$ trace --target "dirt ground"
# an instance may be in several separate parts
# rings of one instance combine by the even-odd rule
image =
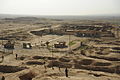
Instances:
[[[26,39],[14,40],[15,42],[15,49],[11,50],[4,49],[2,44],[5,44],[7,40],[0,40],[0,80],[1,80],[2,76],[4,76],[6,80],[120,80],[120,53],[115,53],[112,48],[115,47],[120,47],[119,45],[107,44],[101,44],[94,41],[91,41],[91,38],[85,38],[77,37],[73,35],[48,35],[38,36],[30,33],[30,31],[43,29],[43,25],[36,25],[25,23],[10,23],[12,22],[4,24],[0,24],[0,31],[1,35],[0,36],[6,36],[10,34],[20,37],[20,35],[25,36],[26,36]],[[45,46],[41,46],[41,44],[46,42],[49,41],[50,43],[49,45],[50,47],[58,41],[66,41],[66,45],[70,44],[68,43],[74,40],[75,44],[74,44],[70,46],[69,46],[63,50],[64,49],[59,49],[56,52],[52,51],[51,52],[52,48],[49,49],[49,48]],[[23,44],[21,44],[25,42],[30,42],[32,45],[32,49],[23,49]],[[80,47],[72,52],[73,53],[69,53],[69,50],[73,48],[77,48],[78,46]],[[68,77],[65,76],[65,71],[66,67],[68,70]],[[85,45],[86,46],[79,46],[80,44],[82,41]],[[9,26],[9,28],[7,27],[2,28],[2,26]],[[56,27],[56,23],[51,27]],[[98,40],[103,40],[104,43],[104,39],[100,39]],[[3,54],[4,58],[3,60],[2,56]],[[15,27],[15,26],[19,26],[20,27]],[[21,34],[21,33],[25,33],[26,34]],[[96,38],[93,39],[96,40]],[[118,41],[120,41],[119,38]],[[58,23],[57,26],[59,25]],[[113,42],[115,41],[114,39]]]

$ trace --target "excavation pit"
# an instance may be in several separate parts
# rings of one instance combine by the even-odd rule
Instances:
[[[83,65],[76,63],[74,67],[76,68],[74,69],[82,69],[95,71],[99,71],[104,72],[113,73],[120,74],[120,67],[118,66],[117,68],[115,67],[101,66],[95,66],[87,65]]]
[[[52,57],[48,57],[40,56],[34,56],[33,59],[45,59],[52,60],[56,60],[57,58]]]
[[[112,64],[110,63],[105,63],[101,62],[97,62],[93,65],[98,66],[110,66]]]
[[[84,65],[89,65],[93,63],[93,60],[89,59],[84,59],[80,61],[79,60],[79,64]]]
[[[56,60],[58,58],[51,57],[47,57],[48,60]]]
[[[18,60],[23,60],[27,57],[24,56],[20,56],[22,57],[18,57]]]
[[[25,69],[27,69],[27,67],[23,67],[13,66],[1,65],[0,66],[0,72],[5,73],[13,73],[24,70]]]
[[[33,79],[36,75],[36,74],[32,72],[28,72],[30,73],[27,73],[23,75],[19,76],[20,80],[32,80],[32,77]]]
[[[114,47],[111,49],[116,50],[120,50],[120,47]]]
[[[33,59],[45,59],[47,57],[39,56],[34,56]]]
[[[72,68],[72,64],[63,62],[57,61],[51,61],[48,65],[48,67],[54,67],[67,68]]]
[[[60,58],[59,60],[62,62],[70,62],[71,60],[67,58]]]
[[[35,61],[29,61],[25,63],[28,65],[43,65],[44,63],[45,62]]]

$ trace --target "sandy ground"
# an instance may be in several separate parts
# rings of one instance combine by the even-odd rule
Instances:
[[[25,74],[31,72],[34,74],[35,74],[35,78],[32,79],[35,80],[119,80],[120,78],[120,76],[118,74],[114,74],[113,72],[113,74],[104,72],[94,71],[84,70],[80,69],[68,68],[69,72],[69,77],[65,77],[65,68],[61,68],[60,72],[59,69],[60,68],[55,67],[54,70],[51,68],[47,68],[46,71],[43,65],[27,65],[26,62],[31,61],[44,61],[42,60],[36,60],[31,57],[36,56],[40,56],[53,57],[59,58],[63,56],[66,56],[66,53],[54,53],[50,52],[49,50],[45,48],[40,48],[36,47],[36,46],[32,48],[34,49],[22,49],[22,45],[21,47],[17,46],[15,47],[19,47],[18,48],[14,50],[13,54],[12,54],[5,56],[4,60],[0,65],[5,65],[16,66],[27,67],[30,69],[25,69],[25,70],[13,73],[0,73],[1,77],[3,74],[6,78],[6,80],[20,80],[19,77],[20,76]],[[64,40],[68,40],[68,36],[67,35],[61,36],[53,35],[55,36],[49,35],[48,35],[41,37],[37,37],[30,41],[31,42],[38,43],[39,45],[39,41],[51,41],[51,45],[52,44],[57,41]],[[16,60],[15,57],[16,54],[18,54],[18,57],[23,56],[27,57],[23,60]],[[82,39],[74,36],[71,36],[71,40]],[[102,74],[102,76],[98,77],[95,76],[95,74]],[[85,57],[81,55],[81,57],[86,58],[88,57]],[[73,56],[72,54],[71,56]],[[52,55],[53,53],[53,56]]]
[[[96,55],[95,53],[95,49],[84,50],[86,51],[86,55],[84,55],[80,54],[80,52],[81,50],[74,51],[74,54],[69,54],[66,52],[53,52],[49,51],[46,47],[41,47],[40,45],[42,40],[44,42],[48,41],[51,43],[48,45],[52,45],[58,41],[66,41],[68,46],[69,42],[72,41],[78,40],[77,41],[79,42],[75,44],[77,44],[78,46],[81,41],[85,41],[89,39],[90,38],[82,38],[71,35],[70,37],[70,41],[69,40],[69,35],[65,35],[61,36],[57,35],[45,35],[41,37],[29,33],[32,30],[39,30],[41,26],[39,24],[39,26],[28,24],[30,25],[22,24],[22,25],[17,23],[15,24],[10,23],[8,24],[0,24],[0,32],[3,33],[1,32],[5,33],[1,35],[10,34],[15,33],[21,31],[28,33],[32,38],[24,41],[21,41],[17,40],[15,45],[15,49],[13,50],[13,54],[8,54],[8,50],[7,49],[7,53],[3,53],[3,47],[1,44],[0,51],[0,56],[5,55],[3,62],[1,56],[0,59],[0,80],[2,76],[5,76],[6,79],[4,80],[19,80],[21,79],[19,77],[22,76],[26,75],[26,79],[22,79],[20,80],[120,80],[120,74],[104,72],[100,71],[95,71],[83,69],[77,69],[73,67],[72,68],[68,68],[68,71],[69,77],[65,77],[65,68],[61,68],[60,71],[58,67],[54,67],[54,71],[52,68],[47,67],[47,69],[45,69],[44,65],[39,64],[29,65],[26,63],[31,61],[46,62],[45,65],[46,66],[53,60],[45,59],[34,59],[33,57],[37,56],[48,57],[52,57],[57,58],[58,61],[60,58],[67,57],[73,60],[70,63],[74,65],[75,64],[74,60],[79,60],[77,61],[84,59],[91,59],[97,62],[97,61],[104,62],[111,62],[113,66],[117,64],[118,65],[120,65],[120,62],[118,61],[110,61],[102,59],[91,58],[88,56],[87,55]],[[28,68],[20,71],[18,71],[9,73],[5,72],[1,72],[2,70],[1,65],[13,66],[22,67],[26,67]],[[120,47],[115,45],[98,44],[97,43],[88,41],[84,43],[88,44],[86,45],[97,47]],[[23,49],[22,47],[22,43],[24,42],[31,42],[31,43],[33,47],[32,49]],[[104,57],[108,56],[110,57],[114,55],[115,57],[119,58],[120,54],[111,53],[107,55],[103,55]],[[2,32],[8,30],[8,27],[5,27],[5,26],[9,26],[10,31],[8,33]],[[54,25],[53,28],[60,26],[58,25]],[[16,61],[16,54],[18,55],[18,59]],[[20,57],[24,57],[24,60],[20,59]],[[30,77],[32,77],[32,79],[27,79]],[[2,45],[2,39],[0,42]],[[9,72],[8,68],[7,67],[6,71],[8,70]],[[19,26],[20,27],[15,27],[15,26]],[[93,51],[91,54],[90,51]],[[4,26],[4,27],[3,29],[2,26]],[[9,25],[12,24],[12,26]],[[68,50],[70,49],[68,48],[67,48]]]

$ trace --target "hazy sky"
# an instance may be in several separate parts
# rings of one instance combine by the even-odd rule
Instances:
[[[0,0],[0,14],[27,14],[32,15],[30,14],[35,15],[100,15],[107,14],[112,15],[116,14],[120,15],[120,0]]]

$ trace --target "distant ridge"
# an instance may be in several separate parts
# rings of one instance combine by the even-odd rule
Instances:
[[[120,20],[120,15],[104,15],[106,16],[102,15],[95,15],[85,16],[71,15],[21,15],[7,14],[0,14],[0,19],[7,18],[16,18],[21,19],[26,18],[26,20],[31,18],[32,19],[42,18],[55,19],[65,19],[69,20],[73,19],[78,20],[89,20],[102,19],[108,20],[111,19],[115,19]]]

